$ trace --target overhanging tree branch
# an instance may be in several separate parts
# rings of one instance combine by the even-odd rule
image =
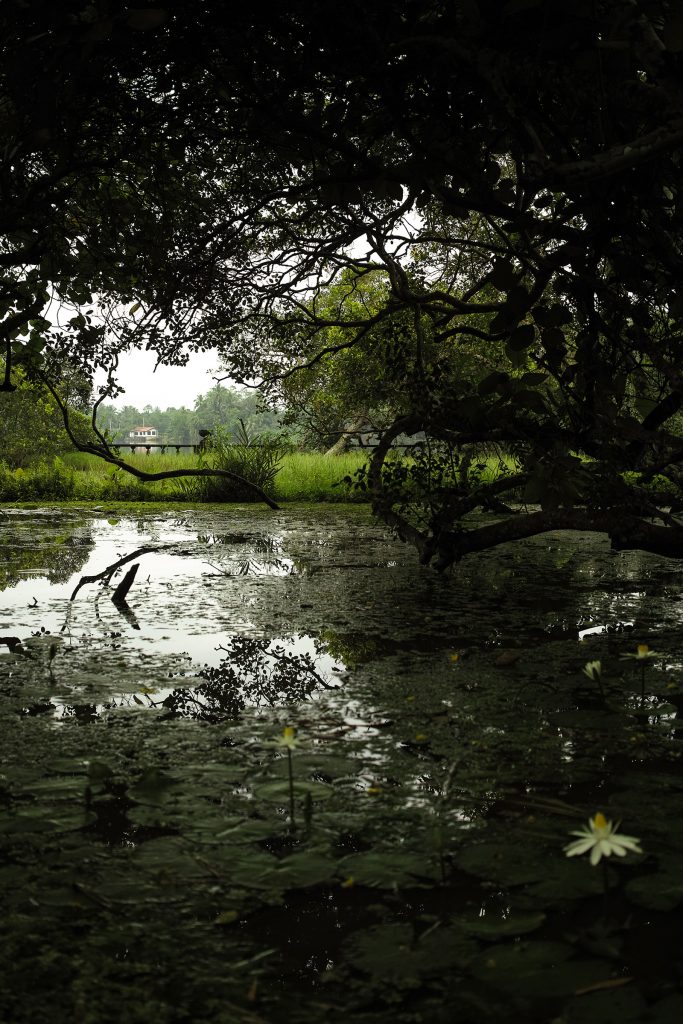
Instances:
[[[187,477],[217,477],[229,480],[244,487],[275,511],[281,507],[259,487],[241,476],[227,470],[215,469],[185,469],[162,471],[155,473],[149,473],[131,465],[115,455],[102,435],[97,432],[101,442],[95,444],[78,439],[71,426],[68,409],[50,381],[43,376],[42,380],[59,408],[67,435],[77,450],[94,456],[146,482]]]

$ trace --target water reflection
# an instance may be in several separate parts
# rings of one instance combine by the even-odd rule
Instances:
[[[199,533],[196,542],[218,550],[215,556],[206,563],[222,575],[229,576],[264,575],[289,575],[297,572],[293,560],[282,555],[283,538],[269,533]],[[234,549],[244,549],[248,551],[235,557]],[[224,559],[227,554],[229,568],[224,567]]]
[[[270,679],[277,663],[284,700],[306,699],[325,690],[302,664],[299,682],[284,673],[285,660],[275,658],[273,637],[298,637],[297,657],[305,653],[302,637],[316,637],[326,645],[324,657],[309,638],[309,652],[324,679],[334,662],[347,666],[361,689],[374,693],[377,679],[426,679],[450,689],[454,655],[461,665],[495,663],[502,647],[520,655],[510,673],[525,671],[527,688],[544,686],[548,671],[577,671],[589,659],[613,660],[651,634],[654,648],[661,646],[657,633],[682,630],[683,620],[676,569],[665,562],[632,551],[615,556],[601,538],[564,533],[504,547],[463,562],[449,580],[425,571],[406,555],[404,547],[370,520],[367,510],[327,508],[289,509],[281,514],[238,509],[153,514],[137,519],[75,516],[67,511],[11,513],[2,522],[5,594],[0,596],[0,636],[13,642],[0,647],[0,671],[13,670],[23,685],[38,676],[39,664],[31,668],[32,640],[42,628],[60,639],[60,652],[53,666],[61,690],[51,689],[51,700],[72,701],[77,693],[99,706],[112,699],[143,707],[150,705],[143,693],[140,706],[131,697],[144,686],[170,697],[169,680],[182,674],[204,680],[183,713],[233,714],[237,706],[268,704],[274,699]],[[109,599],[113,589],[88,584],[71,604],[68,599],[81,575],[96,574],[142,544],[158,546],[144,556],[123,616]],[[25,665],[16,666],[15,640],[22,641]],[[459,683],[476,687],[477,673],[468,673]],[[321,671],[319,656],[329,661]]]
[[[2,531],[0,535],[0,591],[12,588],[30,579],[46,579],[53,584],[66,582],[85,565],[94,546],[94,541],[91,530],[86,526],[60,522],[57,526],[34,521],[28,530],[21,520],[17,521],[5,515],[2,521]]]
[[[312,638],[298,637],[282,641],[274,641],[243,636],[233,638],[225,645],[218,648],[225,655],[218,666],[205,666],[198,674],[205,682],[191,689],[176,689],[161,702],[170,713],[213,723],[237,717],[246,706],[258,707],[273,706],[309,700],[314,693],[335,689],[341,684],[321,668],[321,657],[325,652],[325,646]],[[316,647],[317,658],[307,651],[296,650],[296,645],[310,638]],[[342,666],[333,662],[329,667],[339,672]]]

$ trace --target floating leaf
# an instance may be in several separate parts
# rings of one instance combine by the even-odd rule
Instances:
[[[641,1024],[646,1020],[649,1024],[653,1024],[660,1019],[651,1015],[651,1010],[639,991],[630,983],[633,979],[626,977],[606,980],[613,983],[607,990],[588,991],[582,990],[572,1002],[564,1018],[568,1024],[620,1024]],[[679,1024],[683,1014],[682,1006],[677,1017],[671,1019],[671,1024]],[[627,986],[624,988],[615,988],[615,984]]]
[[[525,845],[502,842],[500,843],[483,843],[466,847],[456,855],[456,864],[463,870],[478,877],[508,885],[514,885],[538,881],[548,873],[548,858],[544,851],[537,849],[534,844]]]
[[[20,835],[26,833],[30,833],[51,832],[56,830],[55,824],[44,817],[38,817],[33,815],[23,814],[5,815],[0,816],[0,834],[11,835]]]
[[[285,781],[273,781],[257,787],[254,792],[255,798],[271,801],[275,801],[285,804],[289,802],[289,783]],[[316,801],[329,799],[334,793],[334,788],[324,783],[295,781],[294,786],[295,797],[300,798],[310,794],[311,798]]]
[[[671,994],[648,1008],[648,1016],[649,1024],[680,1024],[681,1019],[683,1019],[683,995],[679,994]]]
[[[77,758],[64,757],[55,759],[49,763],[48,768],[51,772],[60,773],[67,773],[83,775],[89,772],[89,762],[85,757]]]
[[[543,878],[525,888],[525,894],[545,906],[556,906],[568,903],[574,900],[597,895],[603,891],[603,881],[602,872],[594,871],[589,864],[577,859],[568,859],[564,857],[558,857],[547,863]],[[610,868],[608,872],[608,881],[611,885],[616,879],[616,873]]]
[[[146,771],[138,783],[128,789],[128,796],[136,802],[157,805],[163,803],[169,798],[172,788],[176,785],[175,780],[171,778],[162,771],[152,767]]]
[[[670,875],[664,872],[657,873],[643,876],[630,880],[625,887],[626,894],[630,901],[638,906],[653,910],[664,911],[672,910],[683,904],[683,879],[678,875]]]
[[[50,819],[54,827],[54,831],[61,833],[76,831],[89,827],[97,821],[97,814],[93,811],[83,809],[79,809],[71,813],[67,813],[53,816]]]
[[[162,837],[147,841],[136,850],[134,860],[136,867],[152,871],[169,883],[184,884],[188,876],[204,876],[208,870],[196,860],[182,839],[178,837]]]
[[[304,852],[294,854],[280,861],[276,869],[272,873],[272,881],[284,889],[293,888],[300,888],[318,885],[329,880],[334,876],[338,866],[337,861],[316,852]]]
[[[546,918],[545,912],[515,911],[507,917],[497,917],[491,914],[481,917],[461,921],[462,927],[469,934],[483,940],[526,934],[535,930],[542,925]]]
[[[70,799],[84,794],[86,783],[86,778],[79,776],[57,776],[57,777],[39,780],[27,787],[32,795],[49,797],[51,800]]]
[[[434,879],[434,871],[425,857],[419,854],[395,851],[384,852],[371,851],[348,856],[339,864],[339,873],[346,877],[353,877],[357,885],[392,888],[398,886],[404,887],[418,884],[419,880],[427,878]]]
[[[232,924],[239,920],[240,916],[239,912],[233,909],[229,909],[221,913],[215,918],[213,923],[217,925],[223,925],[223,926]]]
[[[128,810],[127,815],[128,820],[133,824],[148,828],[165,828],[172,827],[173,823],[169,816],[168,812],[162,807],[151,805],[140,804],[132,807]]]
[[[609,977],[609,966],[600,961],[568,961],[574,949],[565,943],[535,941],[490,947],[475,957],[470,968],[472,974],[480,981],[509,992],[535,998],[546,998],[571,995],[575,990]]]
[[[438,976],[468,963],[477,950],[477,944],[467,939],[457,927],[443,927],[427,933],[424,938],[416,937],[413,928],[406,924],[387,924],[354,934],[345,945],[346,958],[360,970],[402,987],[415,987],[421,983],[421,979],[432,976]]]

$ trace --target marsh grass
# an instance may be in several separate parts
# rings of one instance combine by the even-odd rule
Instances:
[[[334,501],[367,501],[366,495],[341,482],[345,476],[351,476],[366,463],[367,459],[364,453],[352,452],[330,458],[318,453],[294,453],[286,457],[275,480],[275,499],[281,501],[313,501],[317,502]]]
[[[0,463],[0,501],[29,501],[37,499],[76,500],[166,501],[189,500],[187,486],[182,479],[144,482],[92,456],[81,453],[70,453],[52,463],[42,463],[26,470],[14,470]],[[293,453],[285,456],[272,488],[273,496],[277,501],[345,502],[367,500],[363,494],[341,483],[343,477],[352,475],[367,461],[363,454],[353,453],[332,458],[312,453]],[[137,454],[121,452],[127,464],[152,472],[183,468],[199,468],[199,461],[195,453]]]
[[[291,453],[284,457],[273,485],[273,497],[279,501],[327,501],[342,502],[367,500],[364,495],[341,483],[344,476],[351,476],[367,461],[363,453],[348,453],[331,459],[317,453]],[[163,500],[167,498],[187,498],[186,491],[181,481],[175,480],[145,483],[140,482],[90,456],[77,453],[64,460],[76,470],[76,498],[114,498],[113,490],[135,490],[136,495],[124,500],[133,500],[139,492],[140,500]],[[139,454],[124,456],[130,464],[150,472],[160,472],[166,469],[185,468],[198,468],[199,462],[195,454]]]
[[[26,469],[11,469],[0,461],[0,501],[65,500],[110,500],[152,502],[161,501],[190,500],[189,478],[144,482],[90,455],[74,451],[50,462],[42,462]],[[284,456],[271,489],[272,495],[278,502],[366,502],[368,498],[365,492],[344,482],[344,478],[356,479],[356,474],[367,462],[367,454],[362,451],[355,451],[329,458],[322,454],[294,452]],[[123,449],[120,456],[130,465],[152,472],[183,468],[199,468],[199,459],[195,453],[127,453]],[[482,483],[495,478],[500,470],[499,459],[487,459],[485,469],[479,471]]]

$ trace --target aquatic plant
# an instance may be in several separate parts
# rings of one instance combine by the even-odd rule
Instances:
[[[639,663],[641,668],[641,701],[644,701],[644,682],[646,662],[650,659],[655,658],[660,656],[658,652],[651,651],[647,644],[638,644],[635,653],[625,653],[620,656],[623,660],[632,659]]]
[[[290,817],[290,825],[293,830],[296,826],[295,815],[294,786],[292,758],[292,750],[298,746],[299,742],[296,738],[296,729],[291,726],[287,726],[283,731],[282,735],[276,742],[277,745],[284,748],[287,752],[288,766],[289,799]]]
[[[603,856],[608,857],[613,853],[621,857],[625,856],[628,851],[639,853],[643,852],[639,846],[638,838],[618,833],[620,822],[616,824],[606,819],[602,812],[597,812],[593,818],[589,818],[588,825],[573,831],[569,834],[581,837],[565,847],[566,857],[581,855],[590,851],[590,861],[593,866],[597,865]]]
[[[679,1020],[681,1003],[675,934],[681,910],[680,725],[671,707],[649,726],[635,733],[632,709],[616,700],[596,710],[597,665],[582,674],[571,616],[585,608],[585,566],[602,569],[601,554],[583,552],[580,538],[563,536],[559,549],[529,544],[481,560],[469,595],[418,579],[398,540],[383,539],[362,509],[291,509],[277,519],[253,509],[187,510],[177,517],[139,514],[119,521],[110,513],[9,511],[3,522],[8,633],[1,659],[0,869],[0,971],[10,980],[0,993],[0,1019],[17,1024],[66,1024],[87,1016],[100,1024],[177,1020],[320,1020],[322,998],[337,1008],[334,1017],[375,1023],[568,1020]],[[140,623],[176,637],[173,652],[150,654],[150,636],[126,627],[107,601],[76,603],[67,632],[59,633],[44,595],[16,585],[41,573],[56,582],[77,578],[103,538],[118,549],[168,540],[166,531],[180,532],[177,560],[160,563],[138,594]],[[648,841],[627,837],[656,859],[601,852],[596,871],[590,864],[602,818],[610,844],[622,839],[619,817]],[[293,576],[228,574],[242,559],[290,556],[302,570]],[[666,620],[668,574],[655,565],[656,595],[641,598],[652,626]],[[513,678],[497,670],[491,655],[513,635],[524,655]],[[198,621],[213,662],[199,669],[182,650]],[[591,611],[631,612],[631,597],[614,607],[609,583],[591,595]],[[552,570],[553,607],[540,572],[530,585],[515,570],[523,563]],[[615,863],[627,865],[617,899],[601,900],[606,877],[613,896]],[[323,655],[348,667],[327,687]],[[610,792],[614,824],[594,812]],[[393,561],[388,571],[373,570],[386,543]],[[200,575],[208,549],[221,575]],[[552,626],[563,630],[538,643],[538,624]],[[615,697],[604,660],[600,669],[607,696]],[[563,846],[579,840],[584,852],[565,856]],[[513,578],[516,602],[500,600]],[[628,1005],[617,1003],[625,980]],[[24,652],[10,642],[18,631]]]
[[[601,696],[604,700],[605,695],[602,683],[602,666],[600,660],[596,660],[587,662],[582,671],[590,680],[597,683],[600,691]]]

